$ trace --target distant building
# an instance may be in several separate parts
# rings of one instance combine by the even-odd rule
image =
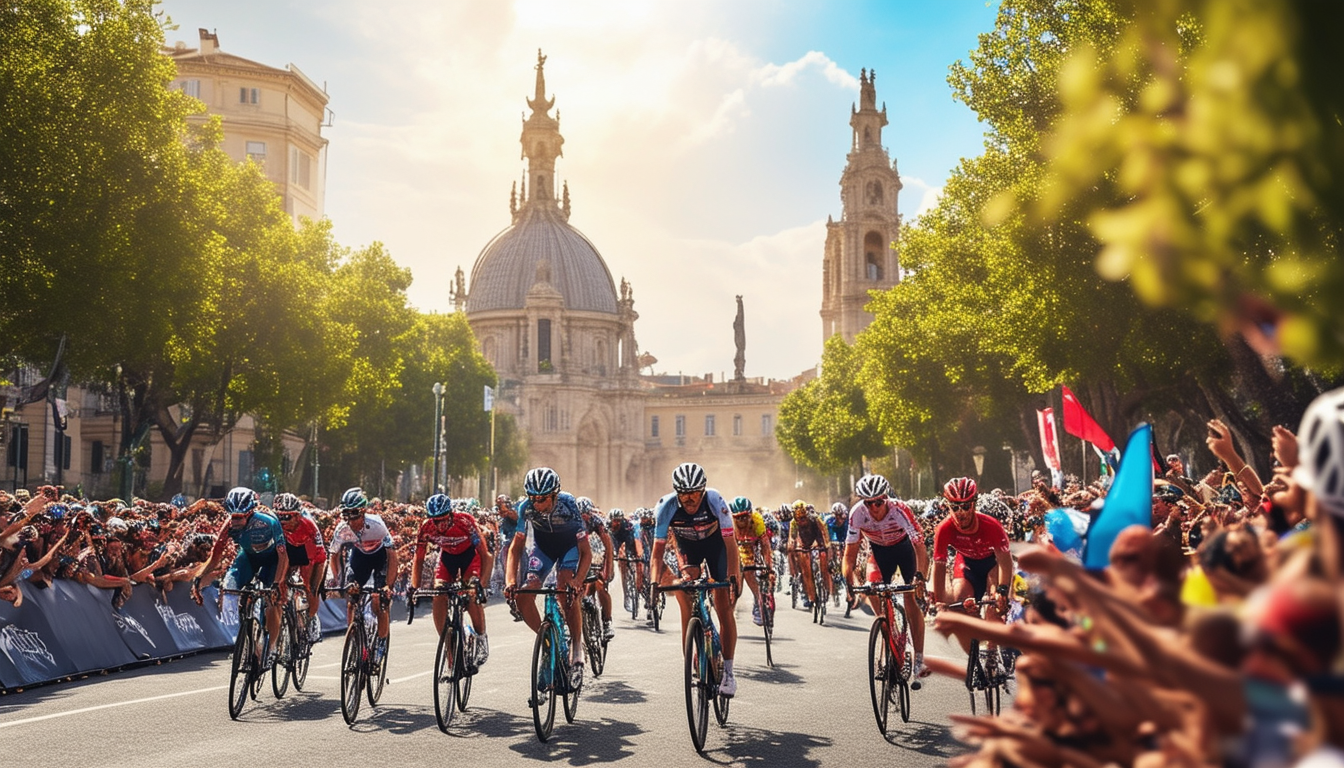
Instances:
[[[320,88],[291,63],[282,70],[221,51],[217,34],[199,29],[199,48],[189,48],[181,40],[163,52],[177,64],[178,74],[170,86],[204,102],[209,114],[221,117],[224,136],[222,150],[239,162],[250,159],[262,167],[281,195],[284,210],[297,223],[301,216],[317,220],[323,216],[327,141],[320,132],[329,122],[328,97],[324,88]],[[193,119],[205,121],[204,114]]]
[[[880,111],[876,107],[875,74],[861,70],[859,106],[851,111],[852,142],[847,163],[840,180],[842,212],[839,222],[828,218],[823,260],[823,297],[821,311],[824,341],[837,334],[852,345],[857,334],[872,322],[873,316],[863,308],[870,300],[870,291],[887,289],[899,282],[899,259],[894,247],[899,238],[901,222],[897,209],[898,192],[903,188],[895,163],[882,143],[882,129],[888,124],[885,103]]]
[[[502,381],[496,407],[515,416],[528,442],[530,465],[556,468],[566,490],[593,497],[603,508],[651,505],[670,489],[670,472],[682,460],[704,464],[711,484],[731,495],[758,493],[765,498],[773,485],[792,487],[794,469],[774,440],[773,425],[787,384],[678,379],[672,382],[643,376],[636,339],[633,288],[622,278],[619,289],[597,247],[569,223],[571,210],[568,185],[557,183],[555,169],[564,142],[557,117],[550,116],[555,100],[546,96],[543,58],[539,53],[534,92],[520,138],[528,169],[510,202],[511,223],[482,249],[471,271],[469,293],[459,268],[454,296]]]

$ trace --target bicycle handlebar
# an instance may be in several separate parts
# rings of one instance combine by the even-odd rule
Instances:
[[[734,587],[733,583],[728,581],[714,582],[709,581],[702,577],[702,578],[680,584],[667,586],[655,585],[654,589],[659,592],[681,591],[686,592],[692,591],[709,590]]]
[[[914,584],[890,585],[892,584],[868,584],[864,585],[848,586],[850,593],[859,594],[899,594],[913,592],[917,590],[918,586]]]

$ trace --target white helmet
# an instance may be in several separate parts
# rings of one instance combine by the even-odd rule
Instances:
[[[1344,516],[1344,387],[1326,393],[1313,400],[1304,414],[1298,433],[1299,451],[1299,464],[1293,472],[1293,479],[1305,489],[1314,494],[1322,506],[1333,514]]]

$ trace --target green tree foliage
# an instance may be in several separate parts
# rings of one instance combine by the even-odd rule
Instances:
[[[1270,350],[1279,342],[1284,353],[1303,364],[1339,370],[1344,364],[1344,262],[1339,255],[1344,208],[1344,94],[1337,82],[1344,60],[1337,33],[1344,27],[1344,5],[1310,0],[1133,0],[1117,4],[1130,21],[1114,45],[1079,44],[1059,81],[1064,117],[1056,124],[1050,150],[1059,179],[1051,188],[1043,210],[1051,214],[1097,185],[1114,185],[1120,191],[1112,200],[1091,200],[1083,216],[1101,244],[1095,266],[1108,280],[1128,280],[1146,304],[1190,307],[1203,320],[1218,320],[1225,330],[1241,330]]]
[[[776,433],[777,440],[796,462],[828,474],[836,474],[848,468],[857,469],[863,457],[884,454],[886,447],[869,415],[868,402],[857,381],[862,359],[841,337],[834,336],[825,343],[819,377],[789,394],[781,404]]]

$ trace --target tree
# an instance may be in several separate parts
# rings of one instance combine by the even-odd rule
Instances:
[[[833,335],[825,344],[819,377],[787,395],[781,404],[776,439],[795,461],[825,474],[837,475],[847,469],[861,471],[862,458],[886,453],[886,447],[870,416],[864,391],[857,382],[862,360],[842,338]]]

